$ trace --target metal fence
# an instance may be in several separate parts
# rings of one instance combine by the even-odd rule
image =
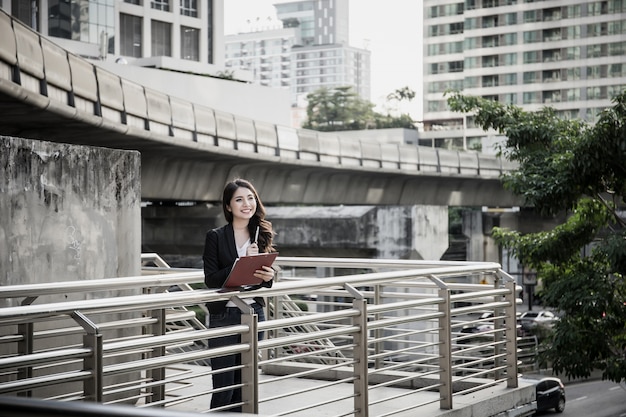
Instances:
[[[88,400],[106,404],[132,404],[138,407],[177,408],[178,404],[201,399],[206,408],[197,411],[210,413],[208,398],[212,395],[210,358],[227,354],[241,354],[243,412],[278,415],[307,415],[324,410],[325,415],[392,415],[433,403],[441,409],[453,409],[455,397],[499,384],[517,388],[515,282],[494,263],[447,262],[279,257],[276,263],[281,269],[273,287],[249,292],[223,293],[203,288],[203,271],[166,269],[163,264],[145,268],[143,276],[1,287],[0,300],[6,306],[0,310],[0,395],[28,396],[60,401]],[[228,298],[242,307],[242,324],[225,328],[209,329],[203,325],[204,303]],[[242,300],[259,295],[267,299],[266,321],[260,322]],[[205,346],[208,339],[238,333],[242,339],[239,345],[210,349]],[[143,255],[144,262],[160,261],[156,255]],[[266,336],[259,342],[256,336],[261,330]],[[111,297],[111,291],[119,291],[119,296]]]

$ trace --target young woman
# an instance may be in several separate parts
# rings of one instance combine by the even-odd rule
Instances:
[[[276,251],[273,247],[273,233],[271,223],[265,219],[265,209],[253,185],[244,179],[237,179],[226,184],[223,192],[222,205],[227,224],[207,232],[203,256],[205,283],[209,288],[221,288],[225,281],[236,259],[241,256]],[[232,302],[222,301],[208,303],[210,328],[240,324],[241,312]],[[211,401],[211,409],[242,402],[241,389],[237,388],[213,393]],[[237,370],[213,374],[213,389],[232,386],[241,382],[241,372]],[[241,363],[240,355],[228,355],[211,359],[212,370],[217,370],[235,366]],[[234,335],[209,340],[209,347],[213,348],[230,345],[238,345],[241,337]],[[253,274],[264,281],[259,286],[271,287],[275,272],[271,267],[264,266],[262,270],[258,270]],[[257,314],[259,322],[265,320],[264,309],[265,302],[260,296],[246,300]],[[241,412],[241,405],[227,410]]]

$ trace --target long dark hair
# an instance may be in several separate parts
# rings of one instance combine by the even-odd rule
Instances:
[[[222,200],[223,213],[228,223],[233,223],[233,216],[232,212],[228,210],[228,206],[236,190],[242,187],[249,189],[253,193],[256,203],[256,210],[248,224],[248,230],[252,240],[255,235],[257,225],[259,229],[258,243],[260,252],[274,252],[273,241],[274,234],[271,222],[265,219],[266,211],[264,206],[254,186],[249,181],[239,178],[225,184]]]

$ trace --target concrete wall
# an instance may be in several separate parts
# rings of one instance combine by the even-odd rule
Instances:
[[[155,90],[214,109],[261,121],[287,126],[291,126],[291,98],[289,89],[279,89],[211,77],[137,66],[119,64],[109,61],[90,61],[93,63],[121,77]]]
[[[282,256],[357,257],[370,258],[439,260],[448,248],[448,211],[446,206],[283,206],[279,207],[267,207],[267,217],[272,223],[276,234],[275,243]],[[200,205],[191,207],[171,206],[149,206],[142,210],[143,251],[158,253],[175,266],[202,267],[201,258],[206,230],[225,224],[221,207]]]
[[[0,138],[0,285],[6,285],[92,279],[140,274],[141,235],[140,230],[140,155],[136,152],[115,150],[6,137]]]
[[[0,286],[19,284],[41,283],[140,275],[141,262],[140,175],[140,154],[132,151],[122,151],[0,136]],[[58,346],[83,343],[81,334],[73,334],[42,338],[34,337],[33,351],[53,349]],[[34,391],[33,396],[46,397],[82,390],[79,383],[61,384]],[[80,300],[86,298],[82,293],[38,297],[33,303]],[[34,323],[34,332],[78,324],[44,320]],[[104,330],[119,338],[137,334],[140,328]],[[125,291],[103,291],[100,297],[108,298],[139,293],[138,289]],[[89,317],[97,324],[128,317],[121,315]],[[16,344],[5,343],[0,346],[0,356],[17,352]],[[111,377],[112,383],[122,383],[140,376],[129,374]],[[18,326],[2,326],[0,335],[15,334]],[[0,300],[0,307],[19,305],[22,300]],[[45,375],[47,371],[43,368],[34,371],[34,375]],[[1,382],[13,378],[9,373],[0,377]],[[67,365],[75,368],[81,364]]]

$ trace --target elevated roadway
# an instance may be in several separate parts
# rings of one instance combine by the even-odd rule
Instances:
[[[238,175],[253,180],[267,204],[334,204],[403,205],[415,204],[507,207],[521,205],[521,201],[503,188],[499,176],[513,166],[493,155],[341,138],[335,134],[286,127],[248,119],[165,94],[123,78],[67,51],[0,10],[0,135],[140,151],[142,163],[142,199],[148,201],[219,201],[224,182]]]

